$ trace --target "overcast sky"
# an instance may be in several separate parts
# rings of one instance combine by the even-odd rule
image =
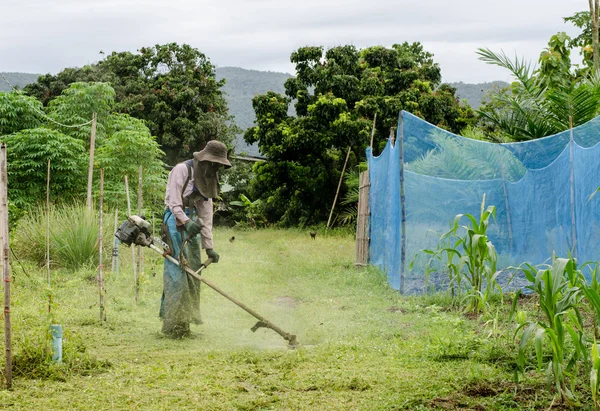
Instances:
[[[551,36],[561,30],[575,36],[578,30],[562,18],[588,9],[588,0],[296,0],[50,0],[0,0],[0,72],[56,73],[66,67],[81,66],[101,59],[100,51],[135,51],[141,47],[172,42],[187,43],[205,53],[216,66],[235,66],[244,68],[294,73],[294,67],[289,61],[290,53],[299,47],[310,45],[334,46],[352,44],[359,48],[376,45],[390,46],[395,43],[420,41],[442,67],[443,82],[465,81],[470,83],[497,80],[511,81],[505,70],[480,62],[475,54],[477,47],[486,47],[535,62]]]

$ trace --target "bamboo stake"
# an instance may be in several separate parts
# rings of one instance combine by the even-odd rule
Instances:
[[[111,271],[114,272],[116,277],[118,274],[118,239],[115,235],[114,241],[114,245],[112,253],[112,256]],[[115,234],[118,228],[118,208],[115,209],[114,226],[114,232]]]
[[[401,213],[401,252],[400,256],[401,260],[400,285],[400,293],[404,292],[406,257],[406,205],[405,196],[404,173],[404,162],[403,129],[403,119],[402,112],[400,110],[398,122],[398,136],[397,143],[399,143],[400,165],[400,191]],[[393,129],[391,129],[392,137],[392,145],[393,143]]]
[[[99,266],[98,275],[99,297],[100,317],[100,321],[106,321],[106,315],[104,303],[103,276],[103,207],[104,185],[104,171],[103,167],[100,171],[100,184],[99,207]]]
[[[2,143],[0,150],[0,210],[1,240],[3,264],[4,294],[4,309],[5,341],[5,367],[6,389],[12,389],[12,362],[11,339],[10,293],[9,239],[8,222],[8,205],[7,192],[8,188],[7,167],[6,144]]]
[[[373,146],[373,143],[375,131],[376,122],[377,118],[377,112],[375,112],[373,122],[372,130],[370,140],[370,147],[372,150]]]
[[[569,116],[570,128],[570,152],[569,156],[570,160],[570,199],[571,211],[572,233],[572,246],[573,256],[578,259],[577,244],[576,217],[575,210],[575,201],[574,178],[574,144],[573,125],[572,116]]]
[[[333,212],[335,207],[343,178],[350,153],[351,149],[351,146],[349,146],[341,175],[339,181],[337,189],[332,207],[328,220],[327,224],[326,231],[328,231]]]
[[[92,123],[91,127],[90,150],[90,159],[88,173],[87,199],[86,203],[88,212],[91,212],[92,202],[92,190],[93,172],[93,168],[95,145],[96,129],[97,117],[97,113],[93,113]]]
[[[48,286],[50,289],[51,283],[50,260],[50,195],[50,159],[48,159],[47,168],[47,181],[46,204],[46,214],[47,212],[46,221],[46,262],[47,278]],[[52,312],[51,311],[52,297],[49,292],[48,299],[48,313]]]
[[[131,246],[132,254],[132,266],[134,281],[135,293],[134,300],[137,305],[138,297],[138,280],[137,276],[136,265],[135,246]],[[129,177],[125,176],[125,183],[126,193],[128,212],[128,216],[131,216],[131,204],[129,190],[128,182],[128,178]]]
[[[142,185],[143,179],[142,181],[143,172],[142,165],[139,166],[138,185],[137,201],[138,203],[138,216],[142,216],[143,199],[142,196]],[[137,273],[141,276],[144,271],[143,251],[141,246],[137,246]],[[136,297],[138,292],[139,288],[139,278],[136,282]]]

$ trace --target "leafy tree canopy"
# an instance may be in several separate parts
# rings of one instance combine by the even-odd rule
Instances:
[[[98,185],[98,168],[104,168],[107,204],[118,205],[123,209],[125,197],[123,178],[126,174],[133,179],[138,175],[139,166],[143,166],[143,179],[147,202],[159,203],[164,195],[165,173],[163,160],[164,154],[143,121],[124,114],[114,112],[114,103],[115,90],[106,83],[89,83],[75,82],[63,91],[61,95],[50,101],[45,114],[39,102],[18,92],[0,94],[0,113],[16,113],[20,116],[16,120],[8,116],[9,122],[0,129],[0,140],[7,144],[9,181],[9,199],[14,206],[25,210],[45,197],[47,161],[51,161],[51,193],[53,201],[68,201],[85,198],[87,182],[87,170],[89,163],[89,146],[91,125],[67,127],[89,121],[92,112],[98,113],[95,165],[95,184]],[[39,110],[34,118],[29,110]]]
[[[41,103],[34,98],[16,92],[12,93],[8,93],[0,92],[0,136],[17,132],[24,129],[35,128],[41,124],[40,115],[43,112]]]
[[[47,106],[73,82],[107,82],[114,89],[115,111],[143,120],[167,155],[167,161],[172,164],[189,157],[209,140],[218,139],[229,145],[237,129],[231,125],[226,103],[221,90],[225,80],[215,80],[215,68],[204,54],[188,45],[168,44],[141,48],[137,53],[125,52],[114,52],[97,63],[80,68],[68,68],[55,75],[44,75],[39,77],[37,82],[29,85],[24,89],[27,93],[38,98]]]
[[[291,61],[296,64],[296,76],[287,80],[285,96],[271,92],[254,97],[253,104],[256,115],[256,126],[245,132],[245,141],[250,144],[257,142],[260,150],[269,160],[254,166],[255,179],[251,183],[251,199],[262,199],[261,206],[270,221],[285,224],[310,224],[325,220],[332,203],[347,148],[351,147],[352,154],[349,166],[354,168],[363,157],[369,143],[373,117],[377,113],[375,148],[380,149],[384,146],[391,127],[396,125],[399,110],[405,109],[441,127],[457,132],[474,120],[474,114],[470,108],[461,106],[452,87],[441,84],[440,68],[433,60],[433,55],[425,51],[420,43],[405,43],[387,48],[378,46],[359,50],[352,46],[333,47],[325,52],[322,47],[303,47],[291,54]],[[297,116],[288,115],[289,104],[294,100]]]

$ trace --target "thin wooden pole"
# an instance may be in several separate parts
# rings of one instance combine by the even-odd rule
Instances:
[[[135,293],[134,300],[137,305],[138,297],[138,280],[137,276],[136,265],[135,246],[132,245],[131,249],[132,251],[132,266],[134,281]],[[126,193],[128,212],[128,216],[131,216],[131,204],[129,190],[128,182],[128,178],[129,177],[125,176],[125,183]]]
[[[118,274],[118,239],[115,235],[114,242],[114,246],[112,252],[112,258],[111,271],[114,272],[116,277]],[[114,232],[115,234],[118,228],[118,208],[115,209],[114,226]]]
[[[372,130],[370,140],[370,147],[372,150],[373,146],[373,143],[375,131],[376,122],[377,118],[377,112],[375,112],[373,122]]]
[[[350,153],[351,149],[351,146],[349,146],[341,175],[339,181],[337,189],[332,207],[328,220],[326,228],[326,231],[328,231],[332,216],[337,200],[343,178]]]
[[[104,303],[103,276],[103,207],[104,185],[104,171],[103,167],[100,171],[100,183],[99,206],[99,266],[98,275],[99,297],[100,317],[100,321],[106,321],[106,315]]]
[[[47,280],[49,289],[51,285],[50,256],[50,174],[50,167],[51,163],[49,158],[48,160],[47,167],[47,180],[46,203],[46,258]],[[48,313],[51,313],[52,297],[49,292],[48,299]]]
[[[93,113],[90,142],[90,157],[88,173],[87,199],[86,203],[88,212],[91,212],[92,202],[92,193],[93,171],[94,156],[95,146],[96,128],[97,118],[97,113]]]
[[[368,265],[369,244],[368,221],[370,211],[369,208],[369,171],[360,172],[359,185],[359,193],[358,208],[357,223],[356,246],[356,250],[355,265],[359,267],[363,267]]]
[[[578,258],[577,245],[576,216],[575,209],[575,201],[574,178],[574,144],[573,125],[572,116],[569,116],[570,128],[570,191],[571,218],[572,226],[572,247],[573,257]]]
[[[137,201],[138,209],[138,216],[142,217],[143,200],[142,187],[143,179],[143,170],[142,165],[139,166],[138,183]],[[144,247],[137,246],[137,265],[138,281],[136,281],[136,297],[139,291],[139,277],[144,271],[143,251],[142,248]]]
[[[397,144],[399,144],[400,166],[400,192],[401,214],[401,252],[400,257],[401,261],[400,284],[400,293],[404,292],[406,261],[406,205],[405,196],[404,173],[404,161],[403,128],[403,119],[402,112],[400,110],[398,122],[398,135]],[[393,129],[391,129],[392,137],[392,145],[393,143]]]
[[[12,362],[11,339],[10,292],[9,236],[8,225],[8,203],[7,194],[8,186],[7,167],[6,144],[2,143],[0,150],[0,195],[1,235],[2,247],[3,269],[4,291],[4,309],[5,341],[5,367],[6,389],[12,389]]]
[[[128,217],[131,216],[131,205],[129,191],[128,181],[128,177],[126,174],[124,178],[125,182],[126,197],[127,203],[127,215]]]

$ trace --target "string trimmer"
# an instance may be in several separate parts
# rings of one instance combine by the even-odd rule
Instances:
[[[166,259],[179,266],[190,276],[202,282],[212,289],[238,306],[257,319],[258,321],[250,330],[254,332],[262,327],[271,329],[285,339],[292,348],[298,346],[296,336],[286,332],[249,307],[225,292],[213,283],[202,276],[200,273],[212,263],[212,259],[208,259],[203,263],[199,269],[195,271],[188,266],[184,257],[179,261],[172,256],[169,246],[159,238],[152,236],[150,223],[139,216],[133,215],[123,222],[115,234],[115,235],[121,242],[129,246],[133,244],[150,248],[160,254]],[[185,246],[188,239],[187,238],[182,247],[182,251]],[[156,247],[157,243],[163,248]]]

